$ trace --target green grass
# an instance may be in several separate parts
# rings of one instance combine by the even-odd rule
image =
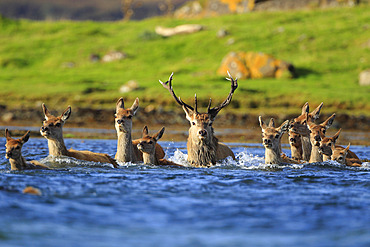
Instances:
[[[314,106],[324,101],[326,112],[349,113],[355,115],[370,115],[370,87],[362,87],[358,85],[358,75],[362,70],[370,68],[370,25],[370,6],[360,6],[352,8],[342,8],[288,12],[262,12],[239,15],[230,15],[211,18],[187,20],[179,20],[167,18],[156,18],[135,22],[73,22],[69,21],[51,22],[46,21],[40,22],[24,20],[17,21],[0,19],[0,104],[13,108],[18,107],[40,107],[40,102],[45,102],[50,108],[63,109],[68,105],[97,108],[114,108],[116,100],[122,96],[130,103],[138,96],[142,107],[151,104],[169,108],[177,107],[167,91],[159,84],[158,79],[166,81],[171,72],[174,72],[174,89],[181,98],[192,103],[195,92],[205,107],[210,96],[215,104],[225,99],[230,87],[228,81],[216,75],[216,71],[223,57],[230,51],[260,51],[291,62],[295,65],[301,77],[294,79],[274,79],[240,80],[229,111],[245,113],[299,113],[302,105],[307,101]],[[173,26],[185,23],[195,23],[205,25],[205,30],[194,34],[163,38],[156,35],[154,29],[156,25]],[[106,63],[93,63],[88,60],[91,53],[103,55],[112,50],[118,50],[126,52],[129,58],[116,62]],[[119,87],[130,80],[137,80],[141,89],[127,94],[118,93]],[[217,38],[215,33],[221,28],[227,29],[231,34],[223,38]],[[70,62],[76,64],[72,69],[65,65]],[[229,46],[227,41],[232,38],[235,42]]]

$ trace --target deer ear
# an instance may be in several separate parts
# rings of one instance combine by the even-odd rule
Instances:
[[[194,116],[194,111],[190,109],[183,105],[182,107],[184,111],[186,114],[186,116],[187,120],[191,122],[192,120],[193,114]]]
[[[157,141],[163,136],[165,129],[165,127],[162,127],[162,129],[156,133],[153,137]]]
[[[328,129],[332,124],[335,118],[336,114],[334,113],[326,120],[325,120],[323,124],[326,129]]]
[[[346,148],[345,147],[345,152],[348,152],[350,147],[350,142]]]
[[[6,127],[5,132],[5,136],[7,141],[11,139],[12,139],[8,129]]]
[[[302,112],[301,115],[304,115],[305,113],[309,113],[309,105],[307,101],[303,106],[302,108]]]
[[[133,115],[135,115],[139,107],[139,98],[136,98],[133,104],[130,109],[133,111]]]
[[[116,113],[117,113],[119,109],[124,109],[124,101],[122,97],[120,98],[119,98],[116,104]]]
[[[323,101],[315,110],[310,113],[313,121],[317,120],[319,117],[321,109],[323,105]]]
[[[289,124],[289,120],[286,120],[286,121],[282,123],[282,125],[278,128],[280,128],[280,132],[283,133],[288,131]]]
[[[275,127],[275,123],[273,118],[271,118],[269,122],[268,127]]]
[[[43,103],[42,102],[42,107],[45,118],[47,120],[52,116],[49,112],[45,104]]]
[[[30,135],[30,131],[27,131],[25,135],[20,138],[20,139],[23,145],[25,143],[29,140]]]
[[[265,123],[264,123],[261,116],[259,116],[259,120],[260,126],[263,132],[267,127]]]
[[[71,113],[71,106],[68,106],[66,110],[62,113],[61,118],[62,121],[64,122],[70,117]]]
[[[142,133],[142,137],[144,137],[148,135],[148,127],[146,126],[144,126]]]
[[[333,136],[334,144],[336,142],[339,137],[341,130],[340,128],[339,131]]]

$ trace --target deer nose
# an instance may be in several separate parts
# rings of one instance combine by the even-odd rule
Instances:
[[[295,139],[293,138],[288,139],[291,141],[289,142],[295,143]]]
[[[12,153],[10,152],[12,151],[8,151],[7,153],[6,151],[6,157],[10,157]]]
[[[124,121],[120,119],[116,121],[118,122],[116,123],[120,124],[124,122]]]
[[[265,144],[271,143],[271,140],[269,139],[264,139],[263,142]]]
[[[40,130],[44,132],[48,130],[48,127],[46,127],[42,126],[41,128],[42,129]]]
[[[314,140],[315,138],[315,141],[319,141],[317,142],[321,141],[321,137],[319,136],[315,136]]]
[[[197,133],[199,133],[199,135],[203,137],[207,135],[207,131],[205,130],[201,130]]]

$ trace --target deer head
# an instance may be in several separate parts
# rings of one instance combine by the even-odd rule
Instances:
[[[348,144],[348,145],[345,149],[341,149],[335,148],[334,144],[332,147],[332,153],[331,160],[335,161],[341,164],[346,164],[346,159],[350,146],[350,144]]]
[[[308,124],[307,125],[310,132],[310,140],[312,145],[315,146],[320,146],[321,139],[322,140],[325,136],[326,130],[331,126],[336,116],[334,112],[328,119],[326,119],[323,123],[319,124],[316,124],[310,121],[310,120],[307,113],[307,120]]]
[[[230,74],[228,80],[231,81],[231,89],[229,93],[227,98],[218,106],[211,108],[211,104],[212,100],[210,99],[208,104],[207,113],[201,113],[198,111],[197,98],[196,94],[194,101],[195,106],[194,108],[183,101],[177,96],[173,90],[172,86],[173,72],[169,78],[167,82],[160,81],[163,87],[167,89],[175,100],[183,109],[186,114],[186,118],[190,123],[189,136],[194,140],[198,140],[198,142],[203,142],[208,143],[212,141],[213,135],[213,129],[212,125],[218,113],[225,107],[230,104],[234,91],[238,88],[237,79],[233,79]]]
[[[29,140],[30,132],[31,131],[27,131],[25,135],[18,139],[13,139],[10,134],[8,130],[9,129],[5,129],[6,145],[5,143],[6,151],[6,155],[5,155],[7,159],[18,159],[22,157],[21,151],[23,144],[27,142]]]
[[[266,125],[263,121],[261,116],[259,116],[259,120],[260,126],[262,130],[262,143],[266,149],[275,149],[279,148],[280,151],[281,136],[288,130],[289,120],[287,120],[281,124],[282,125],[277,128],[275,128],[275,124],[273,118],[271,118],[268,125]]]
[[[158,140],[162,137],[165,130],[165,127],[163,127],[155,134],[151,136],[148,132],[148,127],[146,126],[144,126],[141,139],[139,139],[139,143],[137,145],[138,148],[141,152],[146,153],[153,154],[153,158],[154,157],[155,149],[156,144]]]
[[[117,101],[116,105],[115,122],[115,126],[117,133],[120,132],[127,133],[131,133],[132,129],[132,118],[136,113],[139,107],[139,100],[140,99],[136,98],[131,108],[125,108],[123,99],[122,97]]]
[[[341,129],[339,129],[339,130],[334,136],[330,137],[325,137],[321,140],[320,145],[319,152],[328,156],[331,156],[332,154],[332,147],[336,145],[335,144],[340,135]]]
[[[70,117],[71,113],[71,108],[69,105],[66,109],[59,117],[56,117],[49,113],[49,112],[45,104],[43,102],[42,107],[45,118],[45,121],[43,121],[43,124],[40,130],[41,135],[48,139],[50,139],[59,140],[63,138],[62,128],[67,119]]]
[[[301,115],[296,118],[295,118],[290,122],[289,127],[290,130],[301,135],[308,136],[309,132],[307,126],[307,121],[309,120],[313,122],[319,118],[320,112],[323,105],[323,103],[322,103],[314,110],[310,113],[309,110],[309,105],[307,101],[303,106]]]
[[[298,134],[292,131],[288,131],[289,141],[290,145],[294,146],[298,144],[298,143],[301,144],[301,136]]]

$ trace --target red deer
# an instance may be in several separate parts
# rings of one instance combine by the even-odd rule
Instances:
[[[67,150],[64,142],[63,135],[63,127],[66,121],[71,115],[71,109],[70,105],[58,118],[50,114],[45,104],[42,104],[43,112],[45,117],[45,121],[43,121],[43,125],[40,130],[41,135],[47,139],[48,141],[49,155],[56,156],[66,156],[75,158],[81,160],[106,163],[111,163],[116,169],[118,166],[117,162],[107,154],[90,152],[91,151],[79,151],[71,149]]]
[[[340,148],[339,149],[334,146],[332,146],[332,153],[331,160],[332,160],[344,165],[349,166],[361,167],[362,162],[361,161],[360,159],[352,158],[347,158],[347,155],[349,150],[350,144],[345,148],[344,149]]]
[[[197,98],[195,94],[195,108],[187,104],[178,97],[176,95],[172,87],[173,72],[166,83],[160,82],[171,94],[175,100],[183,109],[186,114],[186,118],[190,123],[189,134],[187,144],[188,157],[187,159],[190,164],[195,167],[209,167],[215,165],[217,161],[224,159],[229,156],[235,159],[234,153],[224,144],[219,142],[217,138],[214,135],[214,130],[212,125],[218,113],[225,107],[230,104],[234,91],[238,88],[237,79],[234,80],[229,74],[230,78],[226,78],[231,81],[231,89],[227,98],[219,106],[211,108],[211,98],[208,105],[207,113],[202,113],[198,112]]]
[[[312,148],[309,163],[322,162],[323,162],[323,156],[321,152],[319,151],[320,149],[320,145],[321,139],[325,137],[326,130],[331,126],[335,118],[335,113],[333,114],[321,124],[316,124],[312,122],[308,116],[307,112],[306,114],[307,118],[307,125],[310,132],[310,140]]]
[[[259,116],[259,120],[260,126],[262,130],[262,143],[265,148],[265,164],[276,164],[293,163],[297,164],[298,162],[289,158],[285,155],[281,155],[281,138],[286,131],[288,130],[289,120],[287,120],[280,125],[282,126],[275,128],[275,124],[273,119],[271,117],[269,124],[267,125],[264,123],[261,116]]]
[[[182,165],[180,165],[162,158],[158,159],[156,156],[155,149],[157,142],[162,136],[164,132],[165,128],[166,127],[164,127],[155,134],[153,135],[149,135],[147,126],[144,126],[142,136],[142,138],[137,140],[138,141],[137,148],[142,152],[143,156],[143,160],[144,164],[149,164],[158,166],[160,165],[177,166],[181,166],[182,168]]]
[[[310,113],[309,112],[309,105],[307,101],[303,106],[301,115],[296,118],[292,120],[289,126],[289,130],[296,133],[301,135],[303,154],[302,153],[303,159],[303,160],[308,161],[310,160],[312,146],[311,145],[310,139],[309,135],[310,135],[309,131],[307,127],[307,120],[306,113],[308,114],[308,118],[310,121],[314,121],[318,119],[320,114],[320,111],[323,105],[323,103],[322,103],[314,110]]]
[[[27,162],[25,158],[22,155],[22,151],[21,151],[23,144],[27,142],[29,140],[30,132],[31,131],[27,131],[25,135],[18,139],[13,139],[10,134],[8,130],[9,129],[5,129],[6,145],[5,143],[6,151],[6,158],[10,160],[9,161],[11,165],[11,170],[18,170],[39,169],[49,169],[47,166],[35,160],[34,160]]]
[[[114,158],[119,162],[134,162],[143,160],[142,153],[137,149],[138,140],[132,140],[131,134],[132,130],[132,119],[135,115],[138,109],[139,105],[139,100],[137,97],[133,104],[130,108],[125,108],[123,98],[120,98],[117,102],[116,107],[115,122],[115,126],[117,133],[118,140],[117,145],[117,152]],[[156,156],[158,159],[163,158],[165,154],[161,146],[158,143],[156,146]]]
[[[338,138],[341,131],[341,128],[334,136],[330,137],[325,137],[321,140],[320,144],[319,153],[320,151],[323,155],[323,161],[331,160],[332,150],[332,146],[335,146],[336,149],[345,149],[344,147],[336,145],[336,142]],[[359,159],[357,155],[351,151],[349,149],[348,151],[347,158],[352,158]]]
[[[298,161],[302,160],[302,156],[303,152],[302,145],[301,135],[298,134],[291,131],[288,131],[289,143],[291,147],[291,155],[292,159]]]

